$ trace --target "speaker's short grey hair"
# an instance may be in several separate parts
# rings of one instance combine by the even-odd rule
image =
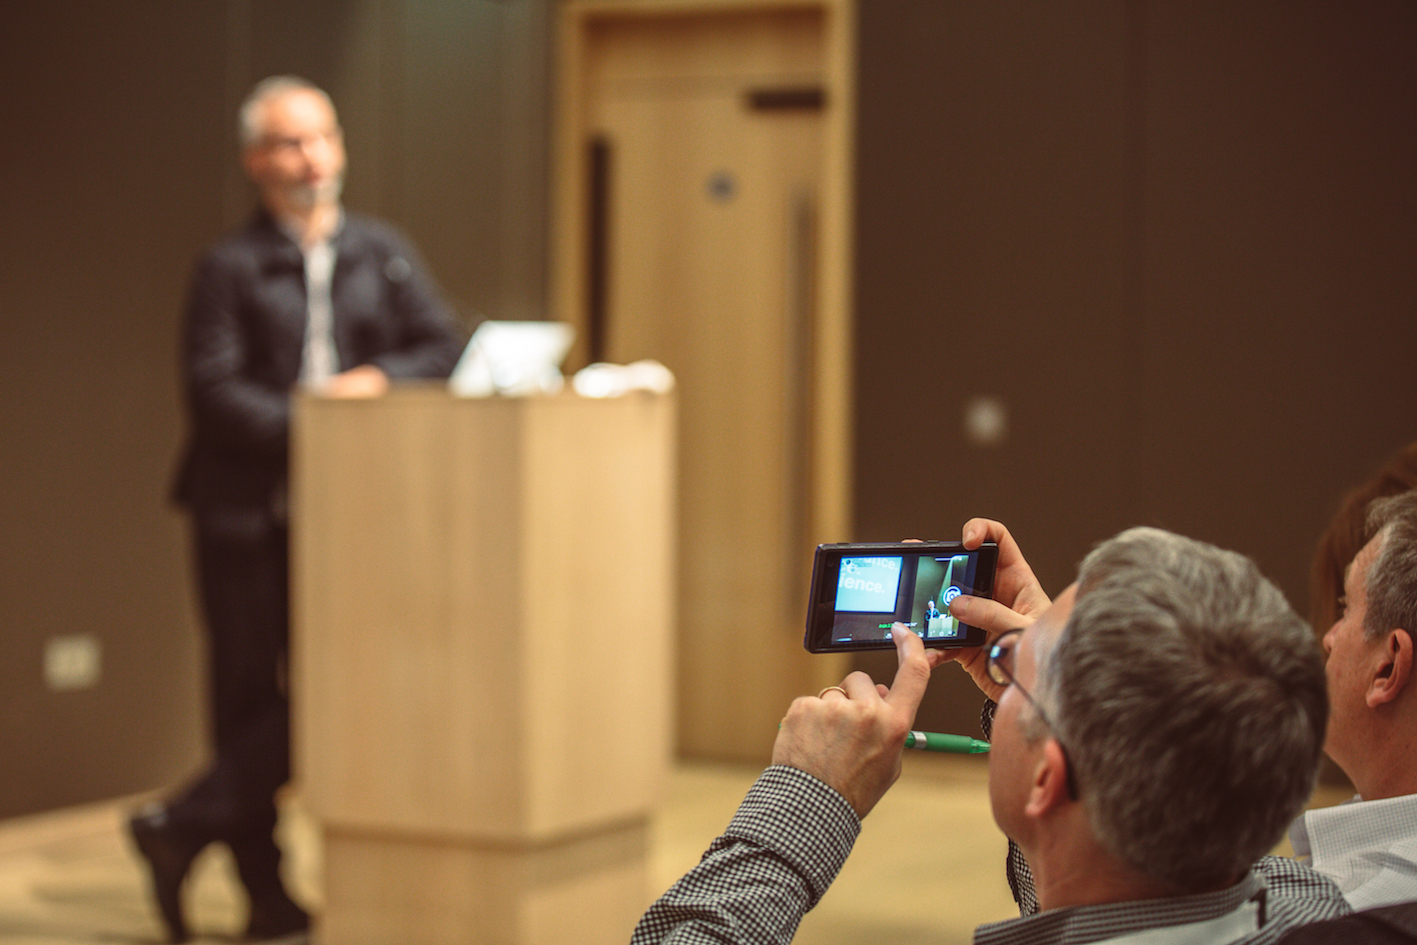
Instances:
[[[256,84],[243,101],[239,110],[239,139],[242,147],[249,147],[259,143],[263,133],[260,111],[263,104],[269,99],[294,92],[310,92],[324,99],[333,113],[334,105],[328,94],[313,83],[301,77],[289,75],[277,75],[266,78]]]

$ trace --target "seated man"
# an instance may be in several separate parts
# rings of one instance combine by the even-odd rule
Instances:
[[[1352,781],[1359,794],[1354,802],[1306,812],[1289,830],[1295,853],[1338,885],[1354,910],[1417,901],[1417,750],[1417,681],[1413,675],[1414,645],[1410,627],[1417,626],[1417,491],[1372,501],[1367,516],[1366,541],[1344,573],[1343,609],[1323,638],[1331,719],[1324,749]],[[972,547],[989,538],[1001,542],[998,601],[957,597],[953,614],[995,634],[1027,622],[1047,601],[1008,531],[997,522],[975,519],[965,525],[965,545]],[[1035,911],[1025,865],[1011,846],[1010,879],[1023,912]],[[982,655],[977,652],[962,655],[964,664],[988,694],[992,684],[980,667]]]
[[[1042,610],[1036,622],[965,658],[997,697],[989,791],[995,820],[1033,865],[1041,912],[979,927],[976,943],[1100,942],[1150,932],[1147,942],[1270,942],[1294,925],[1349,912],[1337,888],[1298,863],[1265,856],[1311,793],[1327,717],[1322,660],[1306,625],[1246,558],[1154,529],[1134,529],[1103,544],[1084,561],[1077,583],[1050,605],[1041,591],[1017,594],[1031,574],[1013,546],[995,583],[1014,605]],[[926,651],[916,634],[896,633],[899,669],[889,690],[858,671],[816,698],[798,698],[782,722],[772,761],[705,858],[643,915],[632,942],[789,942],[801,918],[823,895],[850,851],[863,818],[899,776],[902,748],[933,668],[949,658],[944,651]]]
[[[1348,567],[1344,579],[1344,608],[1323,638],[1332,716],[1325,748],[1331,758],[1349,776],[1358,793],[1357,802],[1308,812],[1291,828],[1290,837],[1297,855],[1310,858],[1315,869],[1336,881],[1354,909],[1365,909],[1417,900],[1417,732],[1417,679],[1414,675],[1414,643],[1411,628],[1417,627],[1417,492],[1374,501],[1369,511],[1369,534],[1373,535]]]

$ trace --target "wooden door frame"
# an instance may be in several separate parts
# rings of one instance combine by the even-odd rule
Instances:
[[[823,76],[828,105],[824,115],[824,147],[816,277],[817,319],[814,328],[815,365],[809,382],[813,411],[809,511],[810,531],[818,542],[850,540],[853,441],[852,246],[855,103],[856,0],[563,0],[557,10],[553,105],[550,245],[551,316],[576,326],[579,339],[569,361],[574,368],[586,363],[586,297],[589,212],[585,199],[588,183],[583,147],[587,137],[585,48],[590,29],[597,20],[808,10],[821,11],[824,29]],[[823,673],[837,673],[836,660],[823,660]]]

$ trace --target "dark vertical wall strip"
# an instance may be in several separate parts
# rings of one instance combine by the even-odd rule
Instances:
[[[587,239],[587,351],[591,364],[605,360],[607,316],[606,306],[609,295],[608,283],[610,239],[610,198],[612,149],[610,141],[602,136],[597,136],[588,144],[587,153],[589,186],[587,224],[589,231]]]

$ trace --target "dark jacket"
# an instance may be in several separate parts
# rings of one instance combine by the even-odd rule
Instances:
[[[207,251],[197,263],[186,310],[181,352],[189,430],[174,486],[174,499],[198,515],[269,514],[282,505],[288,470],[291,393],[300,371],[308,309],[301,250],[268,216],[263,214]],[[335,342],[342,370],[365,364],[378,365],[391,379],[447,377],[464,344],[433,282],[411,245],[394,228],[371,218],[347,214],[335,239],[336,259],[331,288]]]

